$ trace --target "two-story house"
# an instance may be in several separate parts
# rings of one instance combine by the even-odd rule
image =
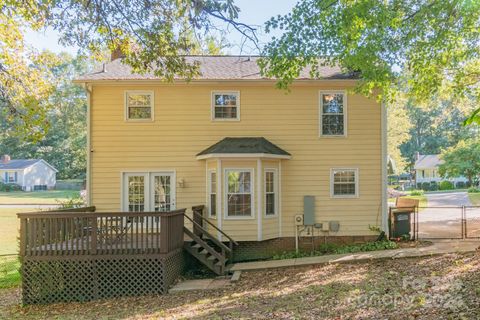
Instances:
[[[240,243],[239,250],[246,257],[261,256],[268,252],[294,248],[296,232],[302,231],[294,217],[307,211],[314,214],[308,220],[310,227],[302,236],[314,235],[320,240],[343,242],[363,241],[377,236],[368,226],[378,226],[387,230],[386,187],[386,122],[385,109],[377,101],[352,93],[359,75],[344,73],[338,68],[323,67],[320,71],[324,78],[312,79],[306,70],[294,81],[288,92],[275,88],[275,79],[267,79],[261,76],[256,57],[234,56],[188,56],[186,60],[200,62],[200,76],[189,82],[180,79],[167,83],[150,74],[134,74],[119,58],[105,64],[103,68],[74,80],[84,86],[88,94],[88,173],[87,183],[89,203],[96,206],[98,211],[165,211],[205,204],[209,220]]]

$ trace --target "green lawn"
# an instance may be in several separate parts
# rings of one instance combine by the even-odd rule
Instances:
[[[79,191],[73,190],[54,190],[50,191],[30,192],[0,192],[0,204],[58,204],[58,201],[63,201],[69,198],[75,197],[79,196]]]
[[[0,208],[0,255],[10,254],[14,254],[18,252],[18,243],[17,243],[19,224],[19,220],[15,214],[22,212],[36,211],[32,208]]]
[[[480,206],[480,193],[469,193],[468,195],[471,203],[475,206]]]

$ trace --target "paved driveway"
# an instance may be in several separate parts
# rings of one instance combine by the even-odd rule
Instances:
[[[467,192],[451,192],[449,193],[436,193],[426,194],[428,201],[427,208],[420,210],[418,215],[419,237],[422,238],[461,238],[463,229],[462,224],[462,206],[471,206]],[[476,237],[480,236],[480,208],[466,208],[465,216],[467,228],[466,233],[468,237]]]
[[[449,193],[438,193],[424,194],[428,200],[428,206],[463,206],[463,205],[467,206],[471,206],[467,192],[453,192]]]

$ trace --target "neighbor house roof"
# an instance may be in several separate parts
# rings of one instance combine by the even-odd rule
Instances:
[[[57,172],[59,171],[47,162],[42,159],[13,159],[15,160],[10,160],[6,163],[0,161],[0,170],[19,170],[27,168],[41,161],[43,162],[53,170]]]
[[[290,158],[290,153],[287,152],[263,137],[227,137],[197,154],[198,159],[208,158],[210,156],[252,156],[265,157]]]
[[[434,154],[436,155],[420,155],[418,156],[418,160],[416,160],[414,167],[414,169],[422,169],[435,168],[444,162],[440,159],[440,158],[438,154]]]
[[[189,63],[199,62],[200,75],[193,80],[269,80],[260,74],[260,69],[257,62],[260,57],[256,56],[186,56],[186,61]],[[75,82],[83,82],[103,80],[159,80],[160,78],[151,73],[141,74],[133,73],[130,66],[122,63],[122,59],[117,59],[107,63],[102,67],[88,74],[83,75],[76,79]],[[358,73],[354,72],[344,72],[340,67],[320,66],[318,71],[323,79],[331,80],[340,79],[358,79]],[[303,69],[299,75],[298,80],[308,80],[312,79],[307,69]],[[176,77],[176,80],[183,80],[183,77]]]

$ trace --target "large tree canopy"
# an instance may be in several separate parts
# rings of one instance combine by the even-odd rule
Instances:
[[[458,144],[443,151],[440,158],[445,162],[439,166],[439,172],[442,176],[449,177],[465,176],[468,180],[470,184],[477,183],[480,176],[480,158],[480,141],[477,139],[473,140],[461,141]]]
[[[50,68],[54,63],[25,44],[23,33],[26,28],[37,30],[48,27],[55,29],[61,34],[60,42],[65,45],[77,45],[81,52],[100,56],[106,49],[120,50],[125,57],[125,62],[132,66],[134,71],[138,73],[153,72],[156,76],[170,81],[174,75],[190,79],[198,73],[198,65],[188,64],[182,56],[198,51],[198,43],[211,42],[211,36],[217,28],[217,22],[227,23],[248,38],[256,41],[254,29],[247,25],[237,22],[239,8],[234,5],[232,0],[5,0],[0,3],[0,111],[3,117],[24,120],[15,128],[24,131],[37,132],[40,137],[46,128],[45,117],[48,107],[48,97],[53,90]]]
[[[287,87],[304,67],[310,68],[313,76],[321,77],[316,68],[319,64],[338,65],[349,71],[360,71],[363,77],[357,91],[371,96],[378,92],[377,88],[381,89],[377,98],[392,101],[398,91],[408,92],[409,96],[421,101],[426,100],[439,93],[460,97],[475,97],[480,102],[480,1],[470,0],[389,0],[385,1],[371,0],[301,0],[289,14],[272,18],[267,24],[267,31],[280,28],[284,33],[278,38],[274,38],[263,50],[268,59],[263,60],[262,69],[265,75],[279,78],[278,86]],[[470,120],[480,122],[479,113]]]

